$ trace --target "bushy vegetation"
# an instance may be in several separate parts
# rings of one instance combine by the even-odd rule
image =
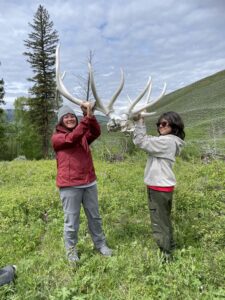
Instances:
[[[0,214],[0,265],[16,264],[18,268],[15,284],[0,287],[0,299],[9,300],[45,300],[94,299],[98,300],[121,299],[219,299],[225,296],[224,280],[225,258],[224,248],[225,234],[225,193],[224,189],[225,165],[223,161],[214,161],[204,164],[192,152],[187,160],[178,159],[175,168],[178,182],[174,197],[173,218],[177,248],[174,255],[174,261],[168,264],[163,264],[151,236],[150,225],[143,175],[146,158],[144,153],[140,152],[121,162],[110,163],[95,157],[95,164],[98,180],[100,209],[108,242],[114,250],[114,257],[104,258],[94,251],[87,229],[86,219],[82,211],[78,248],[81,258],[79,265],[75,268],[70,266],[65,257],[63,241],[63,214],[55,182],[56,165],[53,160],[0,162],[1,205]]]

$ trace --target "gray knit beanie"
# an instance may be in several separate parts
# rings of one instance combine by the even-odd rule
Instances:
[[[76,116],[73,109],[70,107],[66,105],[65,105],[61,107],[58,112],[58,122],[60,122],[61,118],[65,115],[69,113],[74,115]]]

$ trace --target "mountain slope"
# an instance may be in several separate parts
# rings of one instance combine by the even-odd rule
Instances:
[[[167,95],[158,103],[153,106],[152,111],[157,111],[156,115],[151,118],[151,120],[147,121],[150,127],[155,127],[155,123],[157,119],[162,112],[171,111],[171,110],[180,113],[184,121],[187,136],[186,140],[189,142],[198,142],[204,146],[214,147],[217,147],[220,151],[225,145],[225,121],[225,70],[224,70],[194,83]]]

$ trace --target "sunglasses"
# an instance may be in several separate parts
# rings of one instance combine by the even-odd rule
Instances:
[[[165,127],[169,126],[169,123],[165,121],[160,122],[156,123],[156,126],[159,127],[160,127],[160,126],[164,128]]]

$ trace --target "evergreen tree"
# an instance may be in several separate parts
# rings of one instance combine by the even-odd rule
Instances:
[[[5,93],[4,86],[4,80],[2,79],[0,79],[0,105],[5,104],[4,97]]]
[[[24,97],[20,97],[15,100],[14,104],[15,110],[14,114],[13,131],[14,129],[13,141],[11,141],[12,148],[16,149],[16,156],[24,156],[29,159],[40,159],[42,156],[42,151],[38,136],[36,134],[35,126],[30,120],[29,112],[27,109],[27,104],[31,99]]]
[[[4,97],[5,93],[4,84],[4,80],[2,79],[0,79],[0,160],[4,160],[5,158],[5,154],[7,151],[7,147],[6,130],[6,117],[4,111],[1,106],[5,104]],[[1,61],[0,64],[1,66]]]
[[[34,74],[34,77],[27,79],[34,83],[30,90],[30,95],[28,104],[30,121],[35,125],[42,145],[42,154],[45,159],[48,155],[49,149],[49,142],[56,110],[58,106],[56,98],[55,69],[54,70],[55,60],[55,51],[58,40],[58,36],[57,31],[53,29],[53,23],[50,19],[48,12],[41,4],[34,15],[33,24],[29,23],[33,31],[28,35],[28,39],[24,41],[25,45],[29,52],[24,52],[24,54],[27,58],[27,60],[30,64]]]
[[[2,79],[0,79],[0,106],[3,104],[5,104],[4,97],[5,93],[4,86],[4,80]],[[0,113],[4,112],[3,111],[0,107]],[[1,66],[1,61],[0,64]]]

